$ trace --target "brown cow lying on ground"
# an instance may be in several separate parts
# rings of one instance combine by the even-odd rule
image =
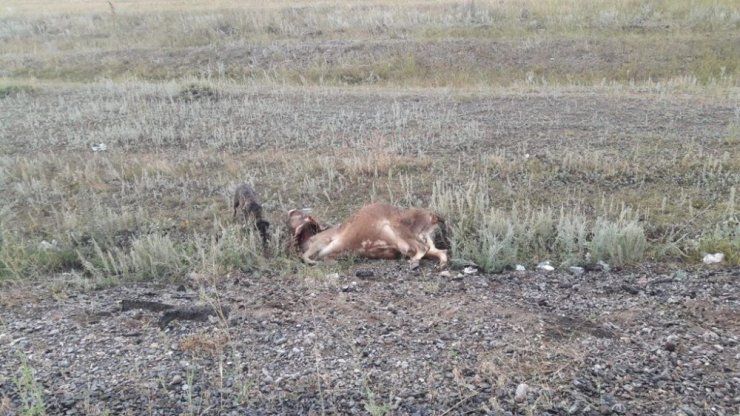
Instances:
[[[425,257],[438,258],[440,267],[446,267],[448,259],[446,251],[435,247],[434,238],[435,232],[440,229],[444,232],[444,223],[441,218],[429,211],[415,208],[405,209],[379,203],[375,203],[362,208],[342,224],[323,230],[314,218],[298,210],[291,210],[288,214],[288,224],[293,239],[293,243],[302,254],[303,261],[308,264],[315,264],[317,259],[334,258],[343,252],[352,252],[363,257],[377,259],[395,259],[403,256],[409,258],[412,270],[418,268],[420,260]]]

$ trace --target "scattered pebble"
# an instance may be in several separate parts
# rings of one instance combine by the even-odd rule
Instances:
[[[725,257],[724,253],[715,253],[713,254],[706,254],[703,258],[703,263],[706,264],[714,264],[723,262]]]
[[[478,273],[478,269],[474,267],[470,266],[468,266],[463,269],[463,273],[467,275],[474,274]]]
[[[527,394],[529,391],[529,387],[526,383],[522,383],[517,386],[515,394],[515,401],[519,403],[523,402],[527,400]]]
[[[553,271],[556,269],[551,265],[549,260],[541,262],[537,265],[537,269],[542,270],[548,272]]]

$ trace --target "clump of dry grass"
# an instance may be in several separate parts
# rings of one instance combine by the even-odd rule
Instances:
[[[581,208],[561,208],[558,216],[551,208],[535,208],[529,205],[519,205],[517,201],[508,212],[492,205],[485,182],[481,180],[454,187],[440,183],[435,184],[432,206],[447,218],[451,233],[452,250],[463,262],[472,261],[486,271],[500,271],[518,264],[530,264],[549,259],[565,265],[582,265],[604,261],[620,267],[643,261],[647,246],[645,232],[629,209],[623,208],[617,218],[612,219],[607,216],[600,216],[593,220],[588,219]]]

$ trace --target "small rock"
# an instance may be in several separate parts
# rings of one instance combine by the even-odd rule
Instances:
[[[710,264],[721,263],[724,259],[724,253],[715,253],[713,254],[706,254],[703,258],[703,263],[706,264]]]
[[[515,270],[518,271],[526,271],[526,268],[522,265],[518,264],[515,266]]]
[[[93,151],[94,152],[99,152],[104,151],[108,148],[107,147],[105,143],[97,143],[99,144],[94,144],[90,147]]]
[[[520,383],[517,387],[515,394],[515,401],[519,403],[526,401],[527,397],[527,394],[529,390],[529,386],[525,383]]]
[[[576,276],[579,276],[583,274],[585,270],[583,267],[575,266],[570,266],[568,269],[569,273]]]
[[[551,265],[549,260],[541,262],[537,265],[537,269],[549,272],[554,270],[556,269],[552,266]]]
[[[332,280],[336,280],[340,278],[339,274],[335,272],[336,273],[330,273],[326,275],[326,278]]]
[[[611,411],[612,413],[621,414],[625,414],[626,412],[626,407],[623,403],[619,402],[616,403],[611,406]]]
[[[178,374],[173,377],[169,384],[171,386],[182,384],[183,380],[182,376]]]
[[[440,277],[443,277],[448,278],[452,276],[450,272],[446,270],[443,271],[439,273]]]
[[[663,346],[663,348],[667,351],[671,352],[675,351],[677,345],[678,337],[678,336],[672,334],[667,337]]]
[[[53,239],[51,243],[46,241],[47,240],[44,240],[39,243],[37,247],[38,251],[46,251],[57,250],[57,241]]]
[[[608,272],[610,271],[610,266],[606,263],[603,261],[601,260],[597,262],[597,264],[603,271]]]
[[[626,284],[622,284],[621,287],[623,290],[633,295],[635,295],[639,294],[640,290],[639,288]]]
[[[688,275],[688,273],[684,270],[676,270],[672,275],[673,279],[681,281],[687,279]]]
[[[705,331],[702,335],[702,339],[706,342],[710,342],[715,341],[719,339],[719,335],[713,331],[709,330]]]
[[[369,278],[374,276],[374,272],[370,270],[358,270],[357,272],[356,270],[355,276],[359,278]]]
[[[463,273],[467,275],[470,274],[474,274],[478,272],[478,269],[474,267],[470,266],[468,266],[463,269]]]

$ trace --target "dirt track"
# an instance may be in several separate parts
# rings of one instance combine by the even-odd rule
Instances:
[[[170,286],[136,285],[98,291],[60,294],[44,288],[32,304],[24,288],[5,289],[0,309],[0,354],[5,358],[0,369],[0,395],[13,399],[4,409],[19,407],[20,355],[25,355],[43,391],[49,414],[171,414],[359,414],[376,409],[390,409],[392,414],[625,414],[734,414],[740,404],[740,337],[739,271],[669,272],[661,268],[630,273],[589,272],[582,276],[536,272],[440,277],[425,264],[420,273],[410,274],[402,263],[359,263],[349,275],[316,279],[239,276],[216,288],[198,289]],[[156,324],[161,313],[144,310],[119,311],[123,299],[155,301],[176,305],[217,304],[230,306],[230,317],[209,322],[172,321],[163,332]],[[372,270],[371,277],[355,277],[355,270]]]

